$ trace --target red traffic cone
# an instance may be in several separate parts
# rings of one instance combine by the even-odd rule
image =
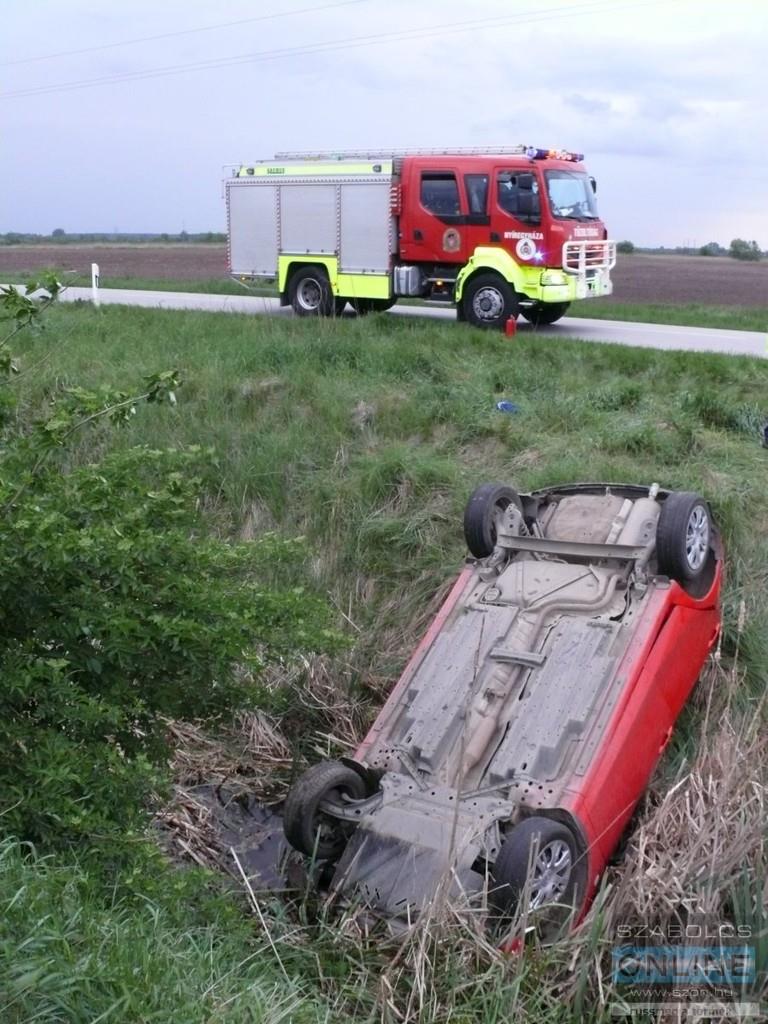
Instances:
[[[517,326],[516,319],[511,315],[507,320],[505,324],[504,332],[507,337],[514,337],[516,333]]]

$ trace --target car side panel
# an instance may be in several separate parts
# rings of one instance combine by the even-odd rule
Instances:
[[[634,656],[634,682],[629,682],[626,699],[617,709],[605,738],[584,775],[572,779],[564,805],[583,825],[589,841],[590,876],[593,886],[613,851],[671,735],[674,724],[719,633],[720,616],[718,607],[688,607],[674,603],[674,590],[669,592],[661,613],[661,630],[651,632],[652,646],[650,652],[629,650],[628,657]]]

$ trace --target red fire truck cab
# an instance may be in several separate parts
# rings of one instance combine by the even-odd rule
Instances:
[[[359,314],[390,308],[402,295],[455,303],[458,318],[483,328],[500,328],[520,314],[535,324],[550,324],[561,318],[573,300],[610,295],[616,251],[597,212],[595,182],[587,173],[580,154],[519,146],[506,149],[370,153],[280,154],[274,159],[236,168],[226,183],[229,235],[228,253],[230,274],[244,280],[265,277],[277,278],[283,304],[290,304],[298,315],[338,315],[349,302]]]

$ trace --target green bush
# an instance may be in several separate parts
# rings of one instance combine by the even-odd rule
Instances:
[[[727,251],[718,243],[713,241],[699,247],[699,255],[706,256],[715,256],[726,255]]]
[[[266,661],[330,647],[334,637],[325,627],[324,606],[300,589],[279,592],[261,585],[260,579],[276,560],[296,558],[293,544],[273,538],[230,544],[206,537],[196,506],[196,481],[183,472],[199,455],[137,449],[108,456],[103,462],[62,474],[53,470],[38,480],[0,523],[0,606],[4,612],[0,638],[0,777],[9,807],[2,821],[6,829],[35,842],[104,835],[140,824],[143,798],[158,781],[155,767],[167,759],[163,718],[215,716],[249,704],[259,692],[253,681]]]
[[[632,254],[635,250],[635,246],[633,242],[629,240],[622,240],[617,243],[617,252],[621,254]]]
[[[748,241],[738,238],[731,241],[729,251],[729,255],[733,258],[744,261],[759,261],[762,257],[762,252],[756,240]]]
[[[94,421],[129,419],[136,402],[121,392],[72,389],[54,395],[49,414],[20,430],[8,422],[0,466],[0,785],[4,792],[3,829],[45,847],[86,840],[90,845],[130,843],[143,824],[146,798],[160,783],[168,755],[165,718],[219,716],[265,698],[257,679],[264,664],[308,651],[328,651],[337,645],[324,602],[300,589],[264,585],[282,567],[282,577],[299,573],[306,557],[301,544],[271,536],[232,544],[210,537],[200,510],[198,470],[206,456],[201,450],[159,451],[143,447],[110,454],[96,464],[67,466],[73,436]],[[9,294],[1,307],[17,326],[5,341],[38,315],[19,295]],[[174,373],[157,375],[140,398],[173,397]]]

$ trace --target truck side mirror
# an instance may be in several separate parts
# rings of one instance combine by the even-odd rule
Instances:
[[[590,176],[589,180],[591,184],[594,195],[595,194],[597,193],[597,183],[595,178]]]

